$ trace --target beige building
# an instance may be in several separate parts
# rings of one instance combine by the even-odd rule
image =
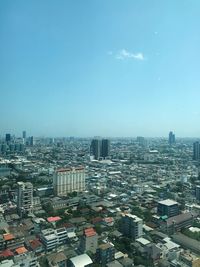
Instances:
[[[82,167],[73,167],[61,169],[57,170],[54,174],[53,181],[54,193],[58,196],[67,196],[67,194],[75,191],[76,192],[81,192],[85,190],[85,168],[81,166]]]

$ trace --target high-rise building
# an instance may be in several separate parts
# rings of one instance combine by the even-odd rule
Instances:
[[[8,144],[11,140],[11,134],[7,133],[5,136],[5,140]]]
[[[101,152],[101,156],[104,158],[108,157],[110,154],[110,140],[106,139],[103,139],[102,141]]]
[[[100,160],[99,159],[101,155],[101,140],[99,139],[93,139],[91,143],[90,150],[91,155],[93,155],[96,160]]]
[[[34,146],[35,145],[35,141],[33,136],[31,136],[30,139],[30,146]]]
[[[179,207],[177,202],[173,200],[168,199],[158,202],[158,206],[157,211],[160,216],[164,216],[166,215],[167,217],[171,217],[175,216],[179,214]]]
[[[91,143],[90,150],[90,154],[93,155],[96,160],[99,160],[100,158],[104,158],[104,159],[108,157],[110,154],[110,140],[106,139],[100,140],[102,139],[93,139]]]
[[[134,239],[134,240],[141,237],[143,234],[143,220],[135,215],[129,214],[123,214],[122,216],[120,229],[124,236]]]
[[[26,131],[23,131],[22,134],[22,138],[25,139],[26,139]]]
[[[169,133],[169,140],[168,138],[169,145],[171,145],[175,144],[175,135],[171,130]]]
[[[25,182],[18,182],[17,185],[18,185],[17,192],[17,208],[20,215],[22,215],[31,212],[33,207],[33,185],[29,182],[23,183]]]
[[[81,236],[80,247],[80,251],[83,253],[89,251],[95,254],[98,246],[98,236],[96,232],[93,228],[88,228],[84,230],[84,233],[82,237]]]
[[[77,192],[81,192],[85,190],[85,168],[81,166],[82,167],[71,167],[57,170],[54,174],[53,181],[53,185],[55,194],[58,196],[67,196],[67,194],[75,191]]]
[[[197,201],[200,201],[200,187],[198,184],[195,189],[195,194]]]
[[[197,141],[193,143],[193,160],[199,160],[200,158],[200,143]]]

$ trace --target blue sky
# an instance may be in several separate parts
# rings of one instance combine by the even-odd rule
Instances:
[[[148,136],[167,136],[169,131],[173,130],[177,136],[200,136],[200,77],[199,73],[200,65],[200,0],[171,0],[165,1],[157,0],[56,0],[0,0],[0,135],[8,132],[19,134],[25,129],[28,135],[47,136],[135,136],[139,135]]]

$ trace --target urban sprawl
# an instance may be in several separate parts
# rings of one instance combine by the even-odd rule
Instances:
[[[9,133],[0,138],[0,267],[89,267],[129,267],[133,266],[144,267],[156,266],[161,267],[200,267],[200,140],[192,138],[176,138],[174,133],[170,132],[166,138],[145,138],[141,136],[134,138],[77,138],[73,137],[63,138],[39,138],[28,136],[24,130],[22,136],[17,137]]]

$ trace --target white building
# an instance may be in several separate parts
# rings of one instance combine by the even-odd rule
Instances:
[[[48,251],[56,248],[66,242],[67,238],[68,238],[66,229],[65,228],[61,228],[59,229],[55,229],[57,230],[51,229],[47,229],[43,230],[41,236],[41,240],[44,245],[46,250]]]
[[[85,168],[83,167],[74,167],[72,168],[59,169],[54,173],[53,182],[54,191],[57,196],[65,196],[69,193],[76,191],[77,192],[81,192],[85,190]]]
[[[33,185],[29,182],[23,183],[25,182],[18,182],[17,185],[18,185],[17,194],[17,204],[18,212],[22,215],[24,213],[28,213],[32,211],[33,207]]]

